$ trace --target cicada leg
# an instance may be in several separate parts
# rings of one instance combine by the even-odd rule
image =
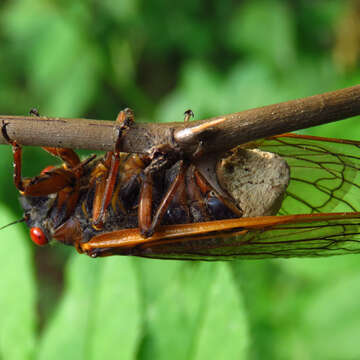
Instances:
[[[46,147],[42,147],[42,150],[43,149],[52,155],[61,159],[64,163],[67,168],[74,168],[78,165],[80,164],[80,160],[78,155],[77,155],[75,151],[69,148],[62,148]]]
[[[211,186],[196,168],[193,164],[191,167],[191,176],[193,177],[193,181],[189,181],[189,184],[193,184],[190,190],[192,192],[193,196],[199,203],[205,212],[214,217],[218,219],[222,218],[243,217],[243,212],[234,203],[220,194],[213,188]],[[206,211],[204,210],[206,205]],[[204,216],[206,219],[207,215]],[[209,218],[208,220],[213,220]]]
[[[132,109],[127,108],[119,112],[116,121],[116,128],[118,133],[114,151],[107,152],[105,156],[105,160],[96,168],[94,174],[96,185],[92,216],[92,220],[93,226],[97,229],[101,229],[105,220],[105,215],[112,198],[116,181],[118,175],[120,162],[120,147],[122,139],[134,121],[134,115]]]
[[[24,191],[25,186],[24,186],[21,174],[22,151],[21,147],[15,140],[11,140],[7,133],[6,126],[9,124],[3,121],[1,131],[3,136],[8,143],[12,146],[13,158],[13,163],[14,171],[13,175],[14,181],[16,188],[20,191]]]
[[[83,167],[95,157],[93,156],[81,163],[77,154],[72,149],[66,148],[43,147],[44,150],[61,159],[65,164],[61,167],[49,166],[42,171],[39,176],[31,178],[23,178],[21,169],[22,167],[22,148],[17,142],[9,137],[6,127],[7,123],[3,122],[1,130],[3,136],[12,147],[14,159],[14,182],[16,187],[23,196],[45,196],[54,193],[58,193],[57,202],[58,209],[65,205],[67,216],[70,216],[77,203],[79,195],[79,180],[82,175]],[[33,109],[29,112],[33,115],[39,116],[37,109]]]
[[[95,189],[95,193],[94,200],[92,208],[92,220],[93,226],[97,229],[101,229],[103,225],[105,218],[105,213],[110,203],[113,193],[118,171],[119,166],[120,162],[120,157],[112,152],[108,152],[105,156],[103,163],[98,164],[94,172]]]
[[[165,167],[167,167],[175,161],[169,157],[169,146],[165,145],[161,145],[153,148],[150,156],[152,161],[144,171],[142,175],[142,181],[140,193],[138,216],[138,223],[141,235],[145,238],[147,238],[154,234],[155,230],[160,224],[170,204],[174,199],[177,193],[182,190],[181,185],[185,180],[186,171],[188,167],[183,161],[180,162],[180,166],[178,174],[169,188],[163,197],[153,217],[153,174]],[[184,112],[184,122],[188,122],[194,115],[190,109]]]
[[[23,195],[36,196],[44,196],[49,194],[58,192],[73,183],[74,179],[74,175],[72,171],[64,168],[57,168],[50,170],[43,171],[40,175],[30,179],[28,178],[23,178],[21,169],[22,165],[22,147],[14,140],[10,139],[6,129],[7,123],[3,122],[1,130],[3,136],[12,147],[14,160],[14,182],[16,187]],[[59,149],[54,155],[58,156],[65,161],[72,161],[73,163],[78,165],[80,161],[75,153],[70,149]]]
[[[219,218],[223,218],[242,217],[242,212],[237,207],[214,190],[196,168],[194,165],[190,165],[184,160],[180,161],[179,171],[176,177],[162,199],[153,217],[153,178],[152,174],[163,167],[168,166],[172,159],[167,156],[166,148],[160,146],[153,149],[154,157],[152,161],[144,171],[142,181],[139,204],[138,219],[138,223],[141,235],[145,238],[151,237],[159,226],[167,210],[171,210],[171,202],[176,200],[175,210],[182,213],[179,217],[183,221],[189,218],[190,205],[196,215],[200,221],[207,221]],[[185,122],[189,121],[192,116],[194,116],[192,110],[185,111]],[[202,149],[202,145],[200,141],[197,152],[200,154]]]
[[[149,237],[154,234],[155,230],[160,224],[163,217],[171,202],[179,190],[182,183],[184,183],[187,166],[181,160],[179,171],[176,177],[162,199],[160,204],[152,218],[152,196],[153,182],[151,173],[146,173],[142,182],[140,195],[138,217],[138,222],[141,235],[145,237]]]
[[[44,147],[42,147],[43,149],[52,155],[59,158],[65,163],[66,167],[71,168],[73,168],[80,164],[80,160],[78,156],[75,151],[69,148]],[[38,109],[34,108],[32,109],[31,109],[29,113],[34,116],[39,117],[40,115]]]

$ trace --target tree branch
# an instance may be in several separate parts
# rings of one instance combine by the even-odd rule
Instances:
[[[201,153],[226,151],[238,145],[265,137],[336,121],[360,114],[360,85],[309,97],[231,114],[193,122],[159,123],[136,123],[130,128],[122,142],[122,151],[131,152],[146,153],[154,146],[162,144],[168,144],[190,155],[199,149],[199,142],[201,142]],[[15,139],[19,144],[26,145],[61,147],[80,149],[102,150],[106,151],[113,150],[116,139],[117,133],[114,121],[104,121],[84,119],[71,119],[46,117],[12,116],[2,115],[0,120],[8,124],[6,129],[11,139]],[[0,144],[6,144],[5,140],[1,135]]]

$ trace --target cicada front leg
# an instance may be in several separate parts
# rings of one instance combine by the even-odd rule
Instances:
[[[14,171],[13,175],[14,181],[16,188],[20,191],[24,191],[25,186],[24,186],[21,174],[21,173],[22,151],[21,146],[17,144],[17,142],[9,138],[6,128],[8,124],[9,123],[7,123],[3,121],[1,131],[3,136],[8,143],[12,146],[13,158],[13,163]]]
[[[97,165],[93,173],[92,177],[95,184],[95,194],[92,212],[92,223],[95,229],[99,230],[103,227],[105,219],[106,211],[112,199],[116,181],[118,176],[120,163],[121,162],[120,151],[121,142],[124,136],[134,121],[134,115],[132,109],[126,108],[118,114],[116,121],[116,128],[118,133],[114,151],[107,152],[105,156],[104,161]]]
[[[79,165],[80,161],[79,157],[73,149],[67,148],[44,147],[43,147],[41,148],[43,149],[52,155],[61,159],[64,163],[64,168],[69,169],[73,169]],[[35,108],[34,108],[30,110],[30,114],[38,117],[40,116],[39,111]],[[45,172],[47,171],[43,171],[46,170],[50,169],[50,167],[47,168],[42,171]]]
[[[22,147],[14,140],[10,139],[6,129],[7,123],[3,122],[1,130],[3,136],[12,147],[14,160],[14,182],[16,187],[22,195],[29,196],[44,196],[49,194],[58,192],[74,182],[74,175],[72,171],[67,169],[61,168],[50,169],[48,168],[39,175],[33,178],[23,178],[21,169],[22,165]],[[78,157],[71,149],[58,149],[55,155],[58,156],[66,162],[70,159],[72,164],[77,165],[81,162]],[[44,149],[48,151],[47,148]]]

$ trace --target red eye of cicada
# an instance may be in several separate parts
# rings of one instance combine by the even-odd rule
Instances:
[[[30,229],[30,236],[32,241],[36,244],[40,246],[46,245],[48,242],[48,241],[43,231],[38,227],[34,227]]]

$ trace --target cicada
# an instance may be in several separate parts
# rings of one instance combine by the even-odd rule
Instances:
[[[119,113],[117,120],[119,136],[115,150],[99,158],[92,156],[82,161],[71,148],[43,148],[63,161],[60,167],[49,167],[33,178],[23,178],[21,172],[21,146],[7,135],[6,123],[2,125],[2,134],[13,147],[14,161],[14,182],[20,193],[20,201],[24,211],[24,219],[30,229],[30,237],[38,245],[48,244],[51,239],[74,247],[81,253],[85,253],[93,257],[115,255],[130,255],[153,258],[200,260],[228,260],[240,258],[255,258],[330,255],[353,250],[352,245],[359,241],[360,214],[358,210],[360,195],[358,172],[360,165],[360,142],[289,134],[284,134],[243,145],[216,159],[204,159],[201,155],[188,158],[164,145],[157,147],[148,154],[125,154],[117,150],[122,138],[133,121],[133,113],[129,108]]]

